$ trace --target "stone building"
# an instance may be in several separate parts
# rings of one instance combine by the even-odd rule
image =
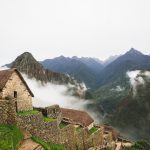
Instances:
[[[52,105],[44,108],[34,108],[37,110],[41,112],[42,112],[43,116],[45,116],[49,118],[57,119],[58,125],[62,120],[61,113],[62,115],[61,110],[59,106],[60,105]]]
[[[24,111],[31,110],[33,109],[32,104],[32,97],[34,97],[33,93],[32,92],[25,81],[20,73],[17,69],[7,69],[9,70],[4,70],[0,71],[0,101],[13,101],[14,103],[16,112],[20,111]]]
[[[62,121],[67,123],[75,125],[75,126],[79,126],[88,128],[89,130],[93,127],[94,121],[93,119],[87,112],[78,110],[71,109],[61,108],[61,113]]]
[[[34,108],[37,109],[39,111],[41,111],[43,115],[49,118],[52,118],[57,119],[58,123],[63,122],[67,124],[71,124],[75,126],[75,127],[79,127],[79,126],[84,128],[88,128],[89,131],[93,126],[94,125],[94,121],[93,119],[87,112],[78,110],[64,108],[60,108],[59,105],[53,105],[48,107],[42,108]]]

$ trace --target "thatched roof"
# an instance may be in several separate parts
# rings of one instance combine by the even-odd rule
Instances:
[[[31,95],[33,98],[34,96],[32,92],[28,86],[26,82],[19,71],[17,69],[13,68],[13,69],[4,70],[0,70],[0,90],[2,91],[6,84],[9,79],[14,72],[16,72],[24,84]]]
[[[94,122],[93,118],[86,112],[85,111],[81,111],[72,109],[61,108],[62,116],[63,120],[64,118],[67,119],[71,120],[71,121],[86,127],[90,125],[90,124]]]

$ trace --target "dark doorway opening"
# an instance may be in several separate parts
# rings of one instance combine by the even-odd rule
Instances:
[[[14,91],[14,98],[17,98],[17,91]]]

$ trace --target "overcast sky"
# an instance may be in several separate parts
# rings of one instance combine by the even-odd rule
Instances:
[[[71,56],[75,55],[80,56],[84,56],[97,57],[101,59],[104,59],[111,55],[120,54],[125,52],[132,47],[137,49],[146,54],[150,54],[150,0],[0,0],[0,55],[1,53],[0,63],[7,63],[14,59],[18,55],[25,51],[29,51],[39,60],[55,57],[60,55]]]

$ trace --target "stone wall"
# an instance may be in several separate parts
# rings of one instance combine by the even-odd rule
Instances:
[[[76,132],[76,146],[79,150],[82,149],[80,150],[84,149],[88,149],[92,147],[97,147],[95,146],[103,145],[103,128],[99,128],[97,131],[92,134],[90,134],[87,128],[82,128],[81,130]]]
[[[61,111],[59,105],[53,105],[45,108],[47,111],[47,117],[54,118],[61,119]]]
[[[80,150],[89,149],[90,147],[94,147],[98,146],[103,145],[103,130],[104,132],[103,128],[99,128],[95,133],[91,134],[89,132],[87,128],[82,128],[79,130],[77,130],[73,125],[69,125],[65,127],[66,128],[61,129],[61,138],[60,138],[62,145],[63,143],[66,147],[66,149],[71,150],[77,149]]]
[[[0,124],[16,124],[17,119],[16,117],[15,102],[12,100],[2,100],[1,98],[0,103]]]
[[[92,134],[89,133],[88,128],[80,128],[78,131],[78,129],[73,126],[75,125],[70,124],[65,127],[61,129],[59,128],[57,120],[56,121],[48,122],[44,122],[43,119],[43,115],[40,111],[39,113],[35,115],[25,116],[18,116],[17,119],[17,125],[21,128],[26,130],[32,134],[33,135],[39,137],[44,140],[48,142],[56,143],[65,145],[66,149],[69,150],[76,150],[74,149],[82,150],[101,145],[105,144],[104,143],[103,134],[104,130],[103,128],[99,128],[97,131]],[[111,138],[110,140],[108,136],[106,140],[111,141]]]
[[[69,150],[75,150],[76,148],[76,140],[75,131],[75,127],[74,126],[70,124],[71,125],[67,125],[65,128],[61,129],[60,130],[60,143],[65,145],[66,149]]]
[[[76,148],[78,149],[82,149],[80,150],[85,149],[85,145],[86,141],[90,136],[90,135],[87,128],[80,128],[82,129],[76,130]]]
[[[4,88],[3,89],[1,95],[2,93],[2,99],[11,98],[9,99],[14,99],[14,91],[18,92],[17,93],[16,104],[18,112],[19,111],[23,111],[32,110],[32,97],[24,84],[16,72],[15,71],[7,82]]]
[[[98,130],[91,135],[90,136],[85,142],[86,149],[87,148],[94,147],[98,146],[103,145],[103,130],[104,129],[100,128]]]
[[[39,113],[35,115],[23,116],[18,116],[18,123],[17,125],[21,128],[26,130],[32,134],[33,135],[41,138],[48,142],[56,143],[60,143],[60,133],[58,129],[57,119],[56,121],[49,122],[45,122],[43,119],[43,116],[41,112],[39,112]]]
[[[44,122],[43,120],[43,116],[41,112],[39,112],[39,113],[35,115],[25,116],[18,116],[18,126],[23,129],[27,130],[29,132],[33,135],[41,138],[48,142],[56,143],[60,144],[64,144],[67,150],[73,150],[77,149],[80,150],[86,149],[91,147],[96,146],[103,143],[103,139],[102,137],[103,131],[99,129],[98,131],[91,135],[90,136],[89,132],[87,128],[80,128],[79,132],[74,126],[70,124],[65,127],[61,129],[59,128],[58,123],[57,121],[49,122]]]
[[[57,119],[58,123],[58,125],[61,121],[62,120],[61,115],[61,110],[59,106],[60,105],[53,105],[48,107],[42,108],[34,108],[37,110],[41,112],[42,112],[43,115],[49,118],[52,118]]]

